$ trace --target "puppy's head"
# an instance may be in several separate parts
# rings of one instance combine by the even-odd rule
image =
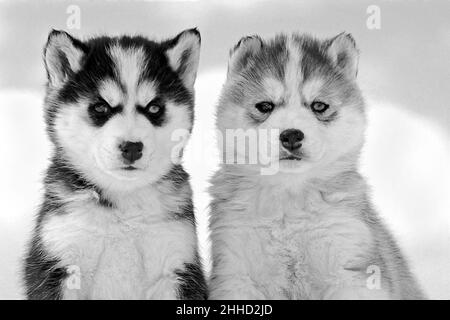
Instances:
[[[271,141],[266,142],[278,152],[271,152],[269,157],[272,162],[277,162],[282,172],[292,171],[301,172],[317,168],[330,167],[339,159],[359,150],[362,144],[365,121],[362,98],[356,82],[358,55],[354,40],[347,34],[341,34],[331,39],[322,41],[303,35],[295,35],[290,36],[281,35],[265,42],[257,36],[242,38],[231,52],[227,79],[219,104],[217,122],[227,145],[234,141],[226,141],[226,131],[238,129],[255,130],[261,147],[262,133]],[[276,133],[275,139],[271,138],[270,132]],[[229,144],[224,150],[230,150]]]
[[[98,37],[83,42],[62,31],[51,31],[44,53],[44,58],[48,76],[48,86],[46,102],[46,120],[51,139],[64,158],[87,179],[101,187],[119,190],[136,188],[155,181],[170,169],[174,161],[178,161],[187,137],[191,130],[193,122],[194,95],[193,88],[199,59],[200,35],[196,29],[184,31],[171,40],[156,42],[140,37]]]

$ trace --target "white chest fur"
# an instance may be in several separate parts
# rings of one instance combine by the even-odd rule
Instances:
[[[267,192],[261,189],[250,202],[248,198],[234,201],[250,203],[246,211],[231,211],[214,221],[212,238],[215,245],[214,250],[221,254],[225,254],[229,259],[227,264],[223,264],[213,271],[220,279],[221,275],[232,277],[232,273],[238,274],[249,286],[256,289],[249,292],[247,298],[296,299],[322,299],[329,289],[344,288],[350,286],[365,287],[365,271],[369,263],[373,242],[370,231],[354,208],[337,203],[329,204],[319,192],[309,193],[307,197],[300,197],[296,194]],[[223,290],[217,296],[230,297]]]
[[[145,203],[127,206],[126,210],[101,207],[91,199],[79,202],[76,201],[66,207],[66,214],[52,215],[43,223],[42,238],[46,250],[60,259],[62,267],[68,267],[69,272],[73,272],[63,285],[64,298],[101,299],[176,299],[176,278],[174,271],[182,269],[185,262],[193,261],[195,252],[196,241],[194,227],[185,221],[174,220],[162,209],[157,199],[149,199]]]

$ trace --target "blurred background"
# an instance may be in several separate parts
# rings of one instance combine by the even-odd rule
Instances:
[[[102,34],[139,34],[158,39],[173,36],[185,28],[198,27],[202,36],[201,60],[196,86],[197,99],[195,128],[185,156],[185,165],[192,177],[196,214],[199,224],[201,250],[206,266],[210,267],[207,225],[209,196],[206,192],[209,178],[217,167],[217,155],[214,139],[214,109],[225,75],[229,49],[244,35],[259,34],[266,38],[280,32],[307,32],[322,38],[333,36],[343,31],[352,33],[360,50],[359,82],[366,98],[369,110],[369,126],[360,169],[372,187],[372,197],[376,207],[393,231],[428,297],[438,299],[450,299],[450,78],[450,1],[364,1],[274,1],[253,0],[201,1],[0,1],[0,137],[1,141],[0,174],[0,299],[23,299],[20,284],[20,263],[42,193],[41,179],[48,162],[50,147],[44,130],[42,105],[46,76],[42,60],[42,49],[51,28],[63,29],[80,38]]]

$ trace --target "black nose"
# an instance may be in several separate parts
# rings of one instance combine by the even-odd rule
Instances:
[[[127,160],[130,164],[134,162],[142,157],[143,143],[141,142],[133,142],[127,141],[122,143],[119,145],[119,149],[123,152],[122,153],[123,158]]]
[[[302,143],[300,142],[303,140],[304,136],[303,132],[299,130],[295,129],[287,129],[280,134],[280,140],[284,148],[285,148],[290,151],[292,151],[301,147]]]

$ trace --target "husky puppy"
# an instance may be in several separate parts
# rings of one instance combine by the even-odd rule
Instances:
[[[81,41],[62,31],[51,31],[44,52],[48,81],[45,103],[45,120],[54,151],[45,179],[45,193],[24,267],[24,276],[27,298],[35,299],[205,299],[206,287],[197,249],[197,240],[189,176],[180,165],[181,152],[193,125],[194,92],[193,87],[199,60],[200,34],[195,28],[181,33],[171,40],[156,42],[139,36],[99,37]]]
[[[280,35],[266,42],[256,36],[242,38],[231,52],[227,79],[220,98],[217,114],[217,125],[223,141],[224,163],[212,179],[211,232],[213,266],[210,284],[210,299],[418,299],[423,297],[394,240],[371,205],[367,186],[357,167],[366,124],[363,98],[356,82],[358,54],[353,38],[348,34],[341,34],[331,39],[321,41],[306,35]],[[268,139],[265,143],[276,151],[268,157],[272,166],[276,162],[278,170],[273,174],[261,174],[262,162],[238,164],[234,155],[243,153],[234,142],[237,134],[229,135],[233,131],[240,130],[250,138],[253,131],[260,142],[264,130],[277,132],[275,141]],[[246,161],[249,154],[244,152]]]

